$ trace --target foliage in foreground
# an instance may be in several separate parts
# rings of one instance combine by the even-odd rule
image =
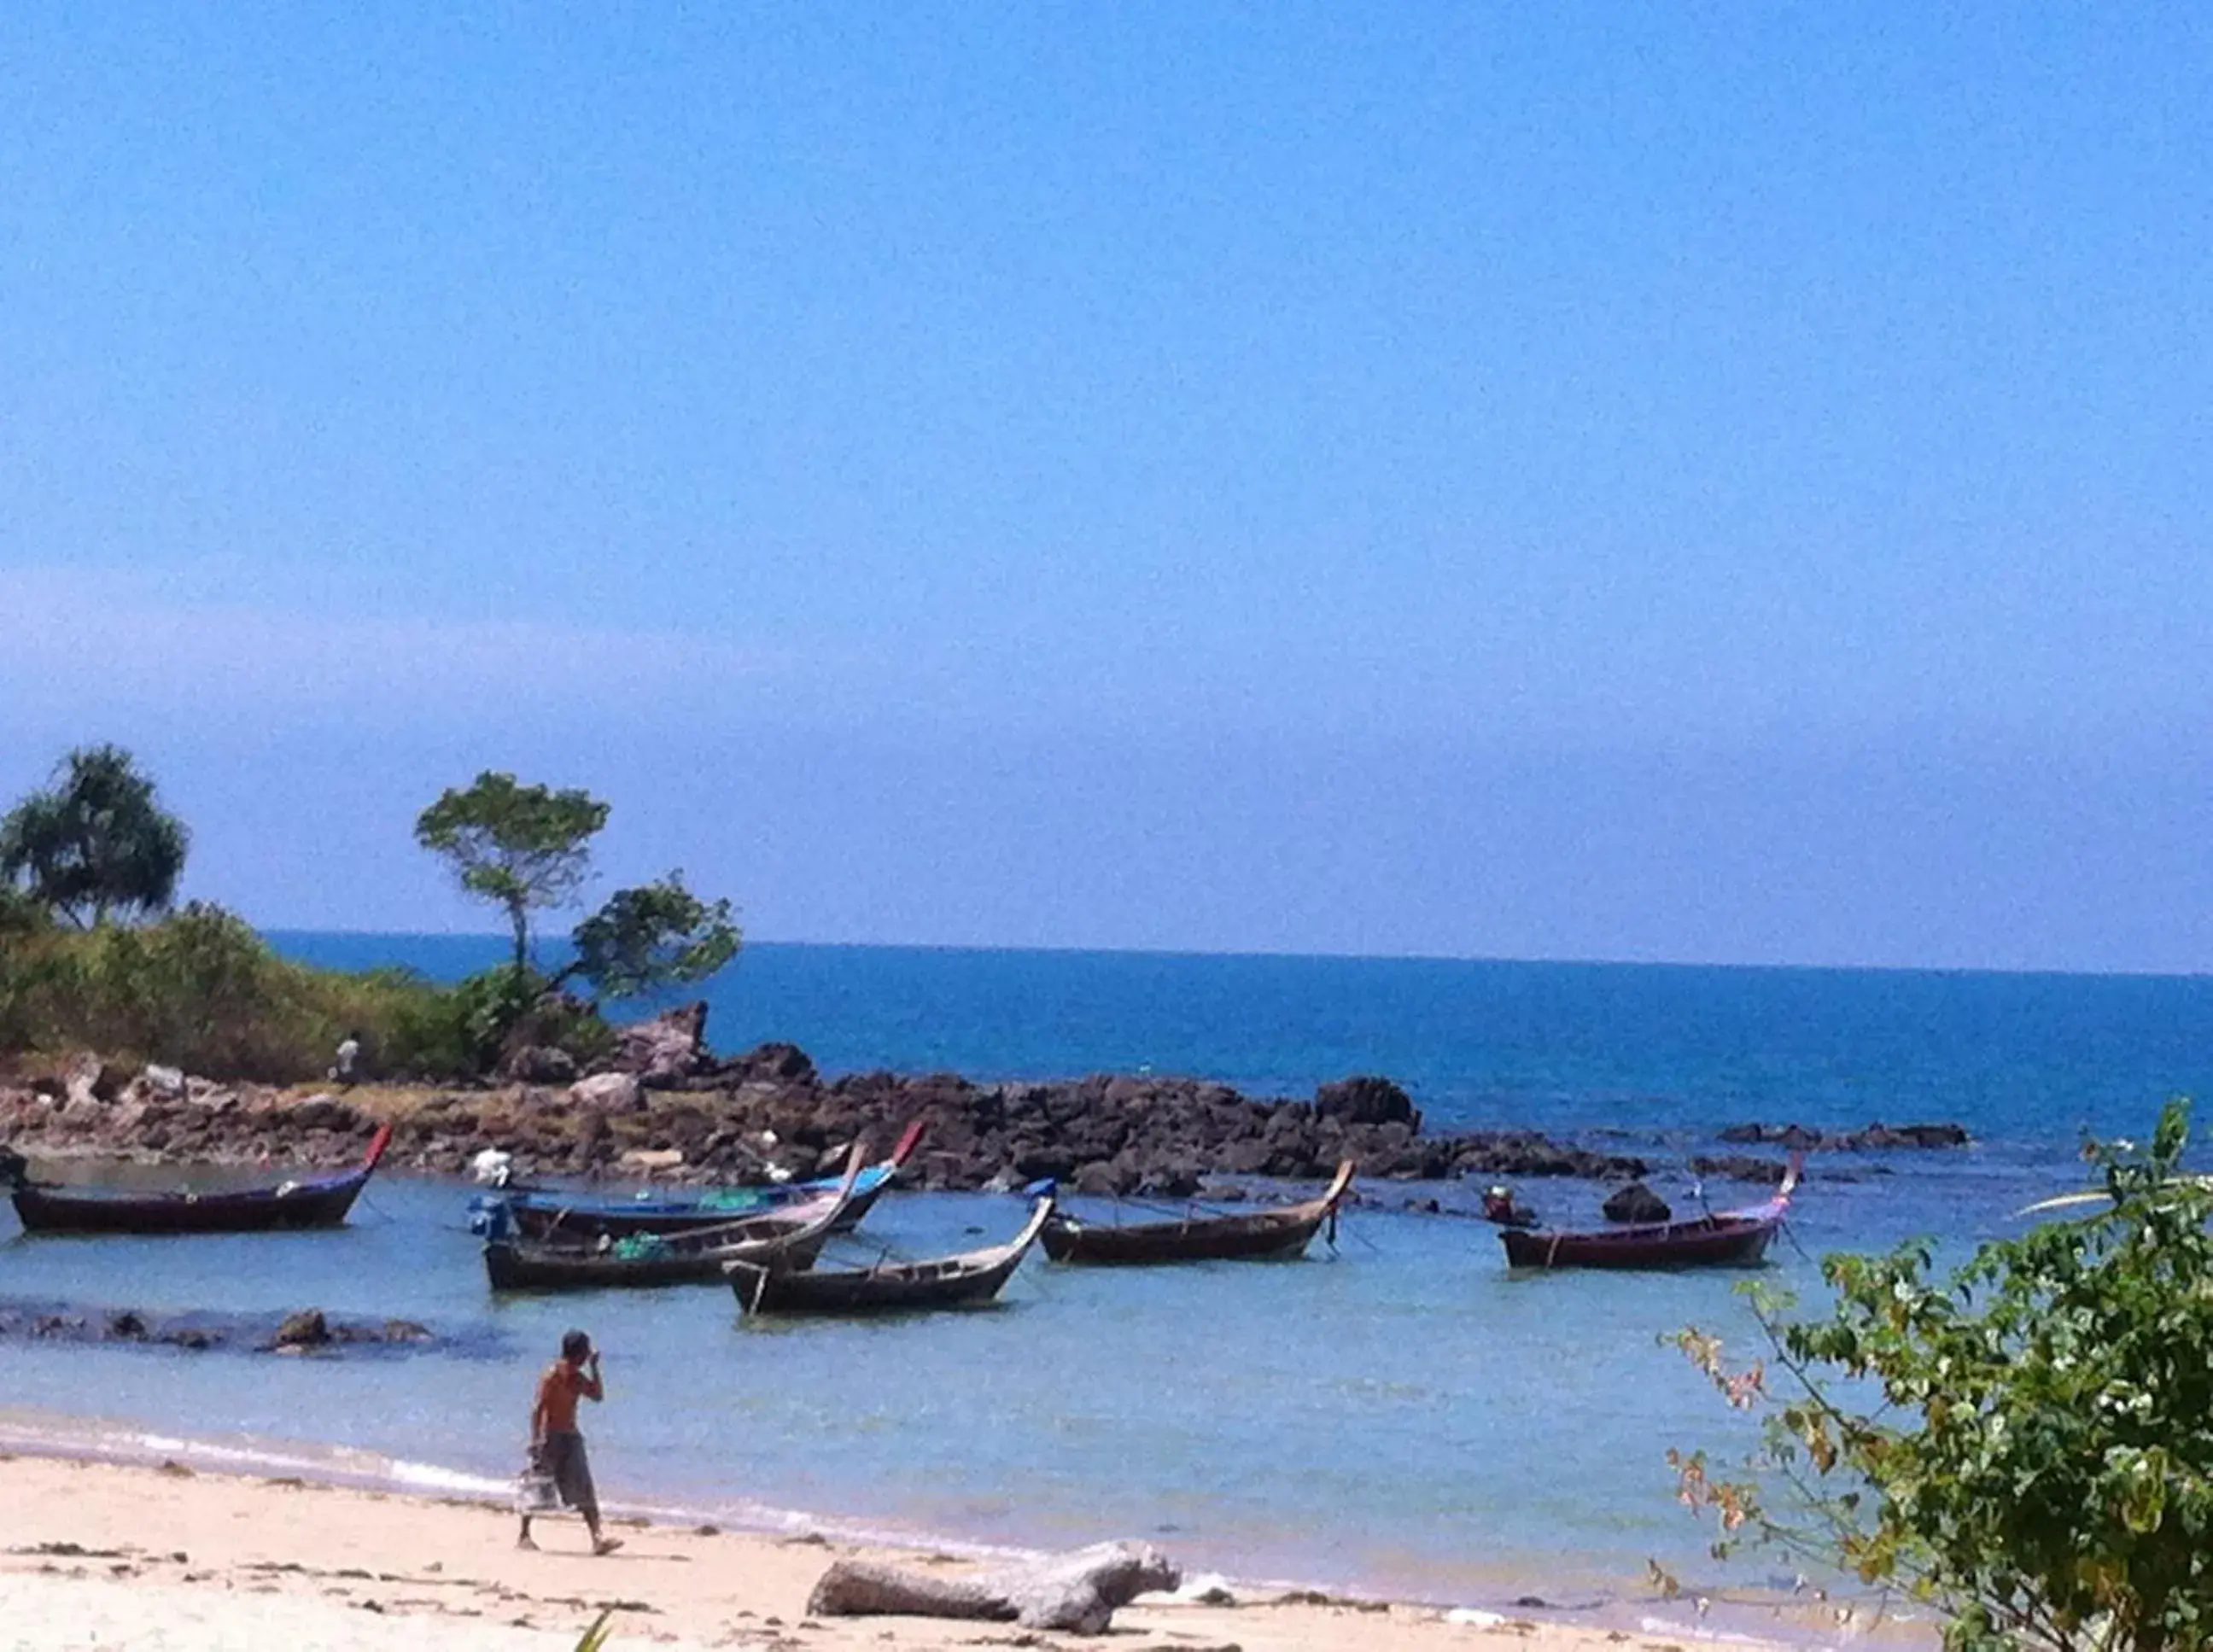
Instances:
[[[1770,1507],[1759,1484],[1711,1478],[1704,1456],[1675,1457],[1686,1501],[1718,1517],[1721,1554],[1749,1539],[1839,1565],[1869,1584],[1899,1584],[1948,1613],[1947,1645],[2191,1652],[2213,1644],[2213,1186],[2178,1170],[2187,1137],[2187,1105],[2167,1107],[2148,1151],[2125,1143],[2089,1148],[2111,1206],[2087,1221],[2050,1224],[1983,1248],[1947,1282],[1931,1281],[1931,1247],[1916,1242],[1880,1259],[1833,1254],[1822,1265],[1837,1300],[1828,1319],[1785,1323],[1772,1299],[1759,1304],[1787,1394],[1771,1395],[1768,1363],[1728,1367],[1718,1339],[1690,1329],[1679,1340],[1735,1406],[1768,1411],[1760,1469],[1786,1489],[1785,1508]]]

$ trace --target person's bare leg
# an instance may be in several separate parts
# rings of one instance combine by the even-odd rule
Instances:
[[[527,1514],[521,1516],[521,1524],[515,1547],[521,1550],[535,1550],[537,1546],[531,1534],[532,1517]]]
[[[622,1546],[622,1539],[603,1536],[598,1517],[594,1515],[588,1520],[588,1526],[592,1543],[592,1551],[595,1556],[609,1554]]]

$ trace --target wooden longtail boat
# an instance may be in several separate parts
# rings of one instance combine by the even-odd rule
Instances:
[[[854,1144],[844,1180],[835,1190],[814,1201],[706,1228],[667,1234],[539,1238],[496,1232],[488,1233],[483,1257],[493,1290],[657,1287],[722,1282],[724,1263],[744,1259],[799,1270],[810,1267],[841,1220],[862,1172],[863,1146]]]
[[[0,1185],[9,1186],[19,1219],[27,1232],[160,1235],[263,1231],[340,1226],[381,1158],[392,1136],[392,1125],[380,1125],[358,1167],[345,1172],[290,1178],[272,1185],[232,1191],[137,1191],[63,1186],[31,1180],[21,1155],[9,1154],[0,1161]]]
[[[734,1261],[724,1268],[743,1312],[748,1314],[851,1314],[909,1312],[979,1304],[995,1298],[1019,1265],[1052,1214],[1054,1200],[1049,1194],[1038,1199],[1025,1228],[1008,1243],[936,1259],[853,1270],[793,1271],[777,1264]]]
[[[1509,1265],[1518,1268],[1667,1269],[1699,1266],[1749,1266],[1759,1264],[1788,1210],[1800,1173],[1801,1158],[1795,1156],[1775,1197],[1761,1204],[1692,1219],[1632,1225],[1602,1230],[1503,1230],[1500,1234]]]
[[[1317,1231],[1332,1218],[1349,1192],[1355,1166],[1349,1160],[1340,1165],[1332,1183],[1320,1198],[1277,1210],[1129,1224],[1092,1224],[1058,1212],[1045,1225],[1041,1240],[1047,1255],[1055,1261],[1102,1265],[1152,1264],[1208,1259],[1289,1259],[1302,1254]]]
[[[838,1191],[839,1178],[827,1177],[777,1184],[728,1186],[672,1197],[624,1198],[579,1190],[527,1186],[509,1187],[472,1201],[472,1216],[504,1204],[511,1227],[525,1235],[614,1236],[653,1234],[666,1237],[684,1231],[726,1226],[735,1221],[804,1205]],[[838,1219],[838,1232],[856,1228],[914,1153],[924,1131],[923,1121],[910,1123],[888,1160],[864,1169]]]

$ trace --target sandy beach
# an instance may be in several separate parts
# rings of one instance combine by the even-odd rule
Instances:
[[[1455,1622],[1440,1609],[1240,1594],[1232,1605],[1153,1598],[1119,1613],[1108,1636],[1087,1639],[997,1625],[884,1618],[815,1621],[805,1614],[808,1590],[834,1558],[863,1551],[820,1540],[614,1523],[625,1545],[617,1555],[593,1559],[574,1521],[546,1521],[539,1552],[517,1551],[511,1517],[495,1506],[163,1468],[11,1455],[0,1461],[0,1645],[18,1648],[131,1647],[186,1649],[289,1645],[364,1652],[404,1648],[568,1649],[605,1606],[613,1608],[612,1647],[816,1649],[822,1652],[997,1646],[1106,1646],[1156,1652],[1320,1652],[1343,1648],[1430,1649],[1514,1645],[1568,1652],[1673,1652],[1680,1637],[1515,1618]],[[918,1550],[894,1558],[951,1570],[973,1563]]]

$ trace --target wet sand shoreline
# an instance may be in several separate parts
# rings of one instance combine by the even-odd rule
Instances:
[[[614,1645],[911,1649],[996,1645],[1144,1647],[1147,1652],[1320,1652],[1346,1647],[1393,1652],[1529,1643],[1557,1652],[1666,1652],[1695,1642],[1779,1645],[1926,1643],[1927,1633],[1907,1625],[1824,1625],[1804,1610],[1773,1613],[1765,1631],[1741,1611],[1703,1623],[1684,1601],[1677,1616],[1619,1611],[1577,1623],[1541,1614],[1445,1608],[1187,1578],[1182,1600],[1154,1596],[1119,1613],[1109,1636],[1088,1640],[1003,1625],[905,1618],[808,1619],[806,1597],[824,1569],[841,1555],[865,1555],[949,1573],[978,1564],[975,1551],[828,1538],[817,1532],[736,1532],[614,1516],[608,1528],[626,1539],[621,1553],[595,1561],[573,1520],[548,1522],[538,1553],[518,1551],[505,1500],[483,1487],[424,1496],[313,1478],[103,1460],[94,1442],[57,1441],[50,1455],[16,1429],[0,1455],[0,1576],[6,1576],[15,1646],[101,1643],[197,1648],[289,1640],[346,1651],[424,1646],[569,1647],[603,1606],[613,1608]]]

